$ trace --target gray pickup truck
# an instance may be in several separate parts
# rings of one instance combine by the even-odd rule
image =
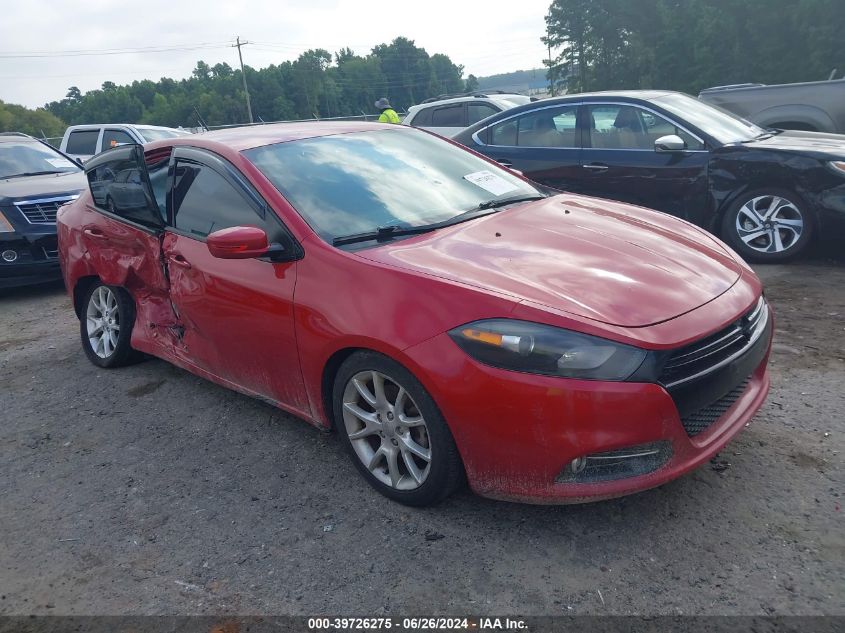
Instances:
[[[822,81],[776,85],[752,84],[742,84],[709,88],[700,92],[699,99],[713,105],[721,107],[763,127],[845,134],[845,78]]]

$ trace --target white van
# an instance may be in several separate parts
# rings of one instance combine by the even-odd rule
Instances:
[[[66,129],[59,149],[64,153],[83,162],[92,156],[110,148],[125,144],[142,144],[150,142],[189,134],[189,132],[174,128],[148,125],[120,124],[91,124],[70,126]]]

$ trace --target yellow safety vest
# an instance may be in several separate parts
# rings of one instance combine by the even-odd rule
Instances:
[[[391,108],[383,110],[381,114],[378,119],[378,122],[387,123],[398,124],[401,122],[399,117],[396,112]]]

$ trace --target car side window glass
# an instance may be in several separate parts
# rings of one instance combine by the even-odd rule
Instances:
[[[468,125],[472,125],[484,119],[497,113],[499,110],[492,106],[486,103],[467,103],[468,113]]]
[[[574,148],[578,147],[577,130],[577,105],[570,105],[557,108],[544,108],[524,115],[518,118],[517,145],[527,147],[545,147]]]
[[[649,137],[639,113],[639,108],[631,106],[618,104],[596,105],[589,106],[590,137],[592,147],[598,149],[653,149],[653,142],[649,142]]]
[[[138,164],[130,158],[122,157],[99,165],[87,171],[90,190],[96,206],[127,220],[147,226],[151,225],[150,207],[151,203]]]
[[[136,144],[137,142],[125,132],[120,130],[105,129],[102,142],[102,149],[104,150],[126,144]]]
[[[214,231],[235,226],[255,226],[266,229],[265,223],[248,199],[231,183],[211,167],[190,161],[181,160],[176,163],[173,186],[174,228],[202,239]]]
[[[456,104],[454,105],[437,108],[432,112],[432,121],[431,125],[434,127],[464,127],[463,118],[463,104]]]
[[[515,119],[510,119],[491,128],[491,137],[490,144],[500,146],[515,146],[517,143],[517,133],[518,121]]]
[[[167,220],[167,208],[166,201],[169,158],[166,158],[151,165],[147,165],[150,182],[157,207],[163,221]]]
[[[99,130],[78,130],[70,133],[65,151],[70,154],[75,154],[92,155],[96,153],[96,145],[99,134]]]
[[[653,147],[656,140],[667,135],[677,135],[685,141],[687,149],[692,150],[704,150],[705,148],[702,142],[673,123],[660,115],[644,110],[639,110],[639,115],[642,121],[644,127]]]
[[[432,125],[432,112],[433,108],[423,108],[417,112],[413,119],[411,123],[412,126],[417,127],[428,126]]]

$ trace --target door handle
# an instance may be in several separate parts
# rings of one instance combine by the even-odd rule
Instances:
[[[190,269],[191,265],[181,254],[177,254],[170,257],[170,260],[173,264],[186,269]]]
[[[87,228],[83,230],[84,234],[91,237],[99,239],[103,239],[107,236],[98,229],[91,228]]]
[[[512,168],[513,164],[512,163],[508,161],[503,159],[499,159],[495,161],[506,168]]]
[[[608,169],[608,165],[601,164],[597,163],[587,164],[583,165],[583,168],[596,171],[604,171]]]

